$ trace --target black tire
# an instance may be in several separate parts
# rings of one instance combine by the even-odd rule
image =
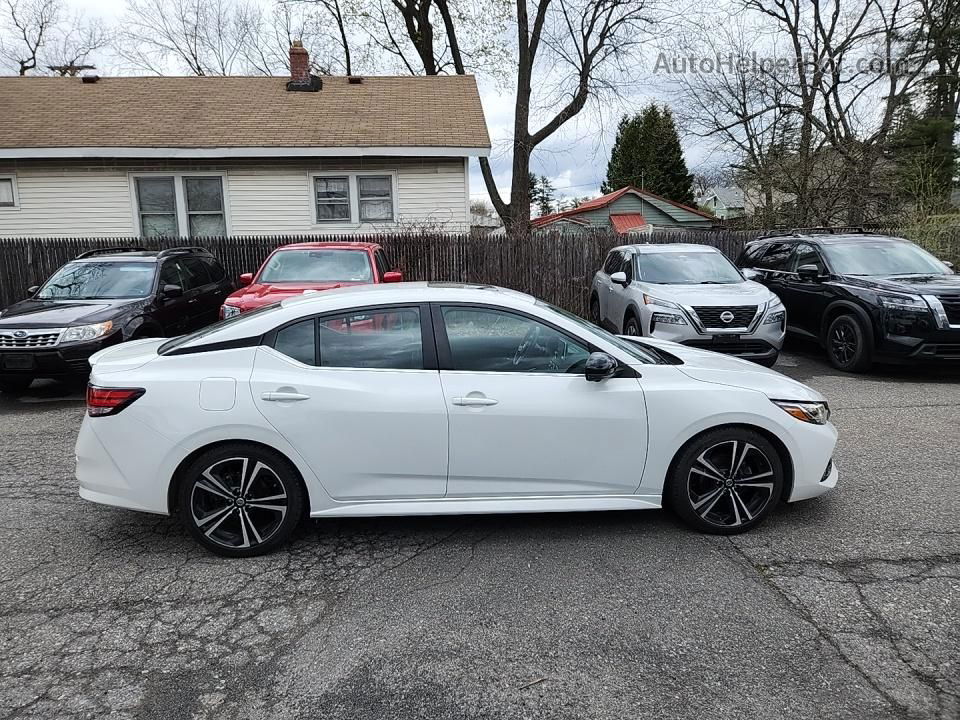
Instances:
[[[674,512],[689,526],[701,532],[722,535],[738,534],[757,526],[766,518],[779,501],[784,485],[784,474],[781,460],[774,446],[760,434],[747,428],[729,427],[706,432],[697,437],[684,448],[675,460],[664,491],[665,499]]]
[[[225,557],[250,557],[269,553],[288,541],[301,518],[305,502],[305,494],[300,476],[294,467],[279,453],[261,446],[238,442],[218,446],[200,455],[182,473],[178,490],[178,506],[181,520],[192,536],[208,550]],[[253,500],[267,501],[254,504]]]
[[[602,327],[602,319],[600,316],[600,306],[598,297],[594,295],[591,297],[590,304],[590,321],[599,327]]]
[[[21,377],[17,376],[13,377],[0,378],[0,392],[15,395],[25,392],[33,382],[34,378],[30,377]]]
[[[768,368],[772,368],[776,363],[779,357],[779,352],[771,357],[762,359],[759,359],[755,361],[758,364]]]
[[[631,312],[626,317],[623,328],[623,334],[628,336],[641,337],[643,334],[639,320]]]
[[[827,331],[825,343],[829,362],[834,368],[847,372],[855,373],[864,372],[869,369],[872,364],[872,332],[859,318],[851,314],[845,314],[837,317],[830,324]]]

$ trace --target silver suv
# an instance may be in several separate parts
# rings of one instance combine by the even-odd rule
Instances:
[[[617,247],[610,251],[602,268],[594,277],[590,303],[591,319],[597,324],[626,335],[652,336],[694,347],[712,350],[748,359],[769,367],[775,363],[783,344],[786,324],[786,312],[778,297],[763,285],[746,279],[737,267],[716,248],[692,244],[640,244]]]

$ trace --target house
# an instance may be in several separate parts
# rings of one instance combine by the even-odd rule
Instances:
[[[470,226],[469,157],[489,154],[490,144],[475,79],[470,76],[396,77],[311,77],[306,50],[291,47],[291,77],[2,77],[0,86],[0,237],[103,236],[184,236],[343,233],[379,233],[422,228],[467,232]]]
[[[634,234],[651,232],[655,229],[708,229],[716,223],[716,219],[704,212],[667,199],[653,193],[633,187],[625,187],[616,191],[588,201],[572,209],[535,218],[531,221],[535,230],[546,230],[578,233],[594,231],[612,231],[618,234]]]
[[[499,217],[495,213],[491,214],[471,212],[471,233],[483,235],[498,231],[503,228],[503,224]]]
[[[744,217],[746,213],[746,203],[744,192],[736,186],[719,186],[707,189],[698,199],[698,205],[708,211],[721,220],[729,220]]]

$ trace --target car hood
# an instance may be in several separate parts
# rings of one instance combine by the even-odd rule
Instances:
[[[844,281],[854,284],[874,289],[920,294],[960,293],[960,275],[954,274],[938,274],[940,275],[880,276],[844,276]]]
[[[770,299],[771,291],[763,285],[753,281],[745,281],[740,283],[724,284],[663,284],[641,283],[648,293],[662,299],[673,301],[683,305],[712,306],[747,304],[762,304]]]
[[[26,329],[52,327],[63,327],[96,323],[115,318],[128,308],[142,301],[126,299],[122,300],[52,300],[28,299],[7,307],[0,316],[0,328],[9,328],[14,327]]]
[[[682,362],[676,368],[689,377],[704,382],[754,390],[763,393],[772,399],[819,402],[825,401],[824,397],[815,390],[780,373],[752,362],[720,353],[695,348],[655,338],[636,338],[623,336],[623,339],[651,346],[678,357]]]
[[[249,310],[281,301],[287,298],[310,292],[314,292],[355,285],[359,285],[364,283],[337,282],[335,283],[255,283],[234,292],[226,299],[226,304],[235,305],[244,310]]]

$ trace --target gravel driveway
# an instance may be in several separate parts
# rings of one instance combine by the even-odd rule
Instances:
[[[172,519],[98,507],[77,498],[71,450],[83,411],[80,393],[49,384],[18,400],[0,399],[0,716],[49,718],[432,718],[930,718],[957,719],[960,710],[960,372],[888,371],[860,378],[834,373],[818,356],[803,350],[786,354],[777,368],[827,394],[840,432],[838,489],[824,498],[783,508],[760,530],[730,539],[693,535],[664,512],[340,520],[308,523],[292,547],[265,558],[231,562],[203,552]]]

